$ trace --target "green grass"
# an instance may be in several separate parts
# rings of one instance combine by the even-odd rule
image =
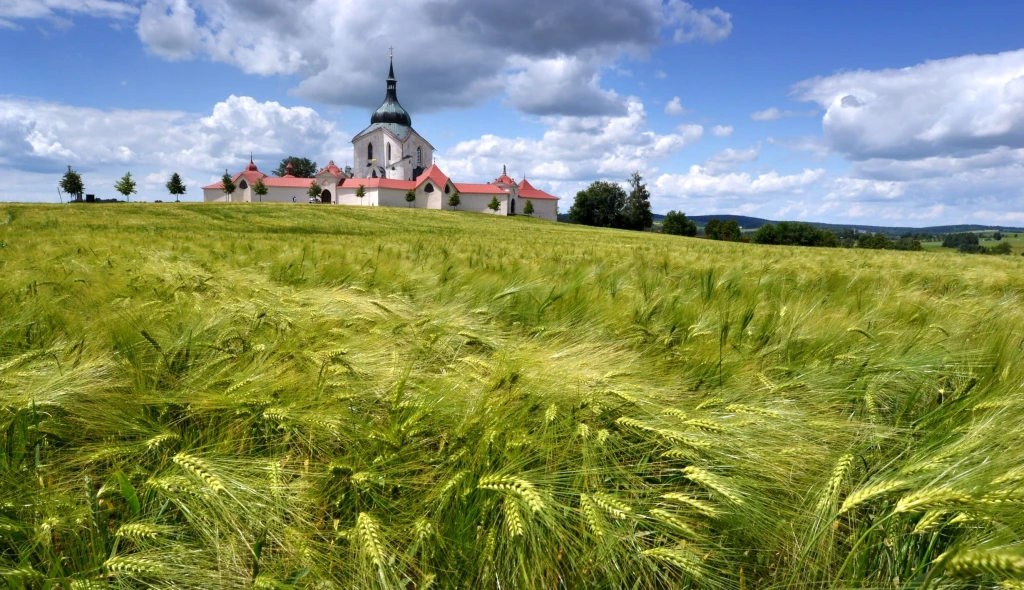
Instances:
[[[1024,252],[1024,234],[1016,234],[1012,232],[1004,232],[1002,241],[1009,243],[1013,248],[1013,256],[1021,256]],[[943,248],[941,240],[933,242],[921,242],[926,250],[930,251],[948,253],[955,253],[959,254],[956,249],[950,248]],[[1001,242],[990,239],[986,240],[984,238],[980,241],[980,245],[990,248]],[[987,236],[991,236],[992,232],[974,232]]]
[[[101,207],[0,206],[0,576],[9,588],[681,588],[1018,588],[1024,581],[1024,337],[1024,258],[949,254],[773,247],[584,228],[522,218],[387,208],[142,204]]]

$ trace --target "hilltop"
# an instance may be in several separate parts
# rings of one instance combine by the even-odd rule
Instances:
[[[763,246],[583,227],[526,218],[417,209],[239,204],[128,204],[107,207],[0,205],[0,575],[13,587],[87,587],[228,588],[737,588],[900,587],[926,579],[941,588],[994,587],[1019,573],[1021,467],[1024,463],[1023,379],[1024,263],[1019,257],[962,257],[930,253]]]

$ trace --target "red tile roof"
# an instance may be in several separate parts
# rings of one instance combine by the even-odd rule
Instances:
[[[341,169],[335,165],[334,161],[332,159],[327,166],[316,173],[315,176],[319,176],[323,174],[330,174],[336,177],[345,177],[345,175]]]
[[[519,184],[519,196],[523,198],[533,199],[537,199],[560,200],[560,198],[535,188],[524,178]]]
[[[418,186],[416,181],[410,181],[390,179],[372,178],[347,178],[342,182],[341,187],[346,188],[357,188],[360,184],[366,188],[379,188],[405,190],[414,189]]]
[[[432,180],[438,188],[443,189],[450,180],[448,176],[435,164],[433,164],[427,169],[416,179],[417,187],[421,185],[428,180]]]
[[[460,193],[479,194],[508,194],[507,191],[493,184],[456,183],[454,183],[456,188]]]

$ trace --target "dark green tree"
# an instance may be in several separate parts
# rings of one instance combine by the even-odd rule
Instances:
[[[780,222],[776,224],[766,224],[759,228],[754,233],[751,241],[758,244],[827,247],[839,247],[839,239],[836,235],[829,231],[822,230],[808,223],[798,222]]]
[[[532,200],[527,200],[526,204],[523,210],[523,213],[528,216],[532,216],[535,211]]]
[[[74,196],[76,201],[81,201],[84,190],[84,185],[80,174],[72,169],[69,164],[67,172],[63,176],[59,185],[62,190],[66,193]]]
[[[366,196],[365,186],[361,184],[357,187],[355,194],[355,195],[362,203],[362,199]]]
[[[706,238],[717,240],[721,240],[721,231],[722,221],[716,218],[712,218],[706,222],[704,229],[704,234]]]
[[[171,195],[175,197],[175,202],[180,202],[180,196],[186,194],[187,190],[179,174],[174,172],[165,186]]]
[[[574,202],[569,211],[569,220],[573,223],[592,226],[620,228],[624,227],[623,211],[627,196],[622,187],[615,183],[604,181],[596,181],[584,190],[577,193]]]
[[[1003,237],[1002,232],[997,230],[993,235],[993,239],[997,241],[1001,241]]]
[[[253,193],[259,197],[260,202],[262,202],[262,198],[267,195],[269,191],[261,177],[253,184]]]
[[[409,203],[409,207],[413,207],[413,205],[416,199],[416,195],[414,189],[409,189],[405,195],[405,200]]]
[[[317,164],[307,158],[302,158],[290,156],[282,160],[279,167],[272,172],[275,176],[282,177],[288,173],[287,168],[288,164],[292,163],[292,175],[299,178],[313,178],[317,170]]]
[[[734,219],[730,219],[722,222],[719,233],[719,237],[718,239],[726,241],[739,241],[742,237],[742,232],[738,222]]]
[[[649,200],[650,195],[639,172],[635,171],[629,180],[631,191],[626,200],[623,215],[626,229],[641,230],[649,229],[653,224],[653,217]]]
[[[695,222],[686,217],[685,213],[681,212],[677,212],[673,210],[668,212],[665,217],[662,224],[662,230],[664,234],[679,235],[693,237],[697,235],[697,227]]]
[[[1008,242],[1002,242],[990,248],[989,249],[989,253],[994,254],[1004,255],[1008,255],[1012,254],[1013,250],[1011,244]]]
[[[488,205],[488,208],[497,213],[500,207],[500,203],[496,196],[491,199],[491,201]]]
[[[126,200],[130,202],[130,195],[138,193],[136,189],[137,183],[132,178],[131,173],[127,172],[114,186],[115,190],[126,198]]]
[[[460,193],[456,189],[450,196],[448,200],[448,204],[454,209],[457,209],[461,202]]]
[[[222,178],[222,188],[223,192],[227,195],[229,203],[233,198],[233,194],[236,190],[236,187],[230,174],[225,169],[225,173]]]
[[[316,202],[319,202],[321,198],[322,190],[321,186],[314,180],[310,185],[308,191],[307,189],[307,194],[311,199],[315,199]]]
[[[872,249],[892,249],[893,245],[892,241],[886,236],[880,233],[865,233],[858,235],[857,246],[859,248]]]

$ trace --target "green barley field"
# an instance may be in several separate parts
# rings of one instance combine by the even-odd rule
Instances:
[[[9,589],[162,588],[546,588],[1024,588],[1024,257],[757,246],[568,226],[530,219],[423,210],[271,205],[135,204],[56,206],[0,205],[0,576]]]

